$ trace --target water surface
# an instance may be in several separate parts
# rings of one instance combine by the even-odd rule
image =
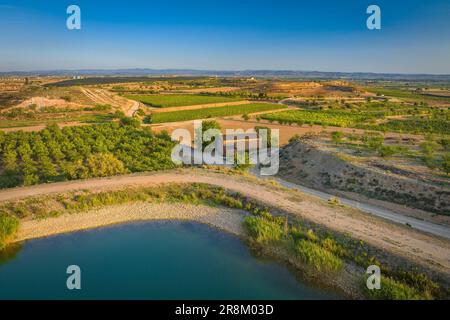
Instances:
[[[287,268],[276,263],[255,258],[245,244],[238,238],[202,224],[170,221],[171,222],[149,222],[128,224],[62,235],[26,242],[18,252],[10,254],[8,258],[0,258],[0,299],[311,299],[336,298],[335,294],[328,293],[300,282]],[[81,269],[81,290],[69,291],[66,286],[67,275],[66,270],[69,265],[78,265]]]

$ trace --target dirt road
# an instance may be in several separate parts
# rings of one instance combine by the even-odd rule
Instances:
[[[351,208],[335,206],[331,206],[318,198],[288,190],[269,184],[265,184],[256,178],[226,175],[203,170],[190,169],[159,173],[121,176],[108,178],[50,184],[0,191],[0,201],[5,201],[27,197],[85,189],[96,190],[107,190],[139,185],[155,185],[167,183],[205,183],[220,186],[229,190],[241,193],[264,203],[269,206],[278,208],[294,215],[322,225],[330,229],[351,235],[375,246],[399,255],[450,275],[450,242],[409,228],[405,226],[395,224]]]

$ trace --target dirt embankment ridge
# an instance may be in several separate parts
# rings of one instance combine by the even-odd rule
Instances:
[[[450,191],[447,187],[430,184],[407,176],[386,171],[366,164],[351,162],[340,158],[338,154],[321,148],[312,141],[306,140],[299,140],[288,145],[280,152],[280,176],[288,178],[293,181],[309,185],[315,188],[326,190],[333,189],[361,194],[370,198],[383,200],[435,213],[450,215]]]

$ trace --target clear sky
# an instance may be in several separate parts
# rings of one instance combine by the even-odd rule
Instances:
[[[264,69],[420,73],[450,73],[450,0],[294,0],[166,0],[162,1],[146,0],[109,1],[101,0],[0,0],[0,71],[21,71],[30,70],[103,68],[183,68],[225,70]],[[373,31],[366,29],[366,8],[372,4],[380,5],[382,14],[382,29]],[[70,31],[66,27],[66,8],[73,3],[81,8],[82,29]]]

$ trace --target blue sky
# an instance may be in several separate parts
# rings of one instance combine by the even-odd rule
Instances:
[[[267,69],[418,73],[450,73],[450,0],[385,0],[381,1],[351,0],[292,1],[284,0],[181,0],[161,1],[47,0],[0,0],[0,71],[99,68],[186,68],[224,70]],[[380,5],[382,13],[382,30],[371,31],[366,28],[366,8],[371,4]],[[66,27],[66,7],[75,3],[81,8],[82,29],[70,31]]]

